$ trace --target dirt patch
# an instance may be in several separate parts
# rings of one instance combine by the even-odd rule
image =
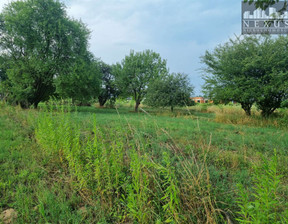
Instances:
[[[3,221],[4,224],[9,224],[14,222],[17,217],[17,213],[16,210],[15,210],[11,208],[9,209],[8,209],[4,211],[0,214],[0,220]]]

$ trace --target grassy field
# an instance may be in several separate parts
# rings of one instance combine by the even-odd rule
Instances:
[[[0,212],[4,223],[13,218],[15,223],[258,223],[287,223],[288,197],[288,153],[288,114],[286,110],[278,111],[275,116],[267,120],[261,118],[255,109],[251,118],[247,118],[238,106],[214,106],[200,105],[183,109],[177,109],[173,114],[168,110],[159,110],[143,107],[138,114],[133,112],[133,108],[128,105],[118,104],[118,109],[88,107],[46,106],[42,104],[39,110],[23,110],[1,104],[0,121],[0,172]],[[10,209],[11,215],[3,215]]]

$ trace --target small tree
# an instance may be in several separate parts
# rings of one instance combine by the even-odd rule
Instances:
[[[98,100],[101,108],[105,103],[109,100],[113,102],[114,103],[115,102],[118,95],[119,95],[119,91],[116,86],[115,75],[113,71],[114,69],[115,71],[114,66],[109,65],[101,61],[97,61],[99,62],[97,63],[101,74],[101,82],[100,93],[98,97]]]
[[[222,102],[227,103],[233,100],[241,104],[242,108],[249,117],[251,114],[251,107],[256,101],[258,93],[258,85],[256,85],[257,79],[255,76],[260,75],[262,69],[258,70],[255,66],[257,63],[254,59],[258,60],[256,47],[258,44],[258,40],[253,37],[248,37],[243,40],[239,38],[235,41],[231,40],[227,43],[221,46],[219,46],[212,52],[206,51],[205,55],[202,57],[202,61],[207,67],[203,70],[207,73],[204,76],[205,83],[203,88],[206,95],[216,102]]]
[[[150,50],[147,50],[142,52],[137,52],[131,51],[129,56],[126,56],[122,63],[115,66],[117,73],[117,84],[123,96],[132,96],[136,102],[135,107],[135,111],[136,113],[141,102],[146,96],[148,87],[154,80],[162,75],[167,74],[166,61],[161,59],[160,55]]]
[[[190,84],[187,75],[178,73],[176,74],[171,74],[164,77],[156,80],[149,86],[146,97],[145,102],[147,105],[155,107],[170,107],[172,112],[175,106],[181,106],[190,105],[191,101],[190,97],[193,92],[193,88]]]

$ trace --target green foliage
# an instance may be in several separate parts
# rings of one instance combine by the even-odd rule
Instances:
[[[87,58],[88,53],[87,48],[89,32],[83,23],[69,18],[66,14],[63,4],[58,1],[52,0],[28,0],[24,1],[14,1],[5,6],[1,14],[0,37],[1,56],[5,59],[7,65],[6,68],[7,79],[9,90],[9,102],[20,104],[23,108],[32,105],[37,106],[40,101],[48,100],[50,96],[55,93],[55,80],[59,81],[60,77],[75,75],[82,76]],[[88,76],[85,74],[82,78],[83,80]]]
[[[166,61],[161,59],[160,55],[150,50],[148,50],[141,52],[137,52],[131,51],[128,57],[126,55],[121,64],[117,64],[115,67],[115,71],[117,75],[117,84],[121,91],[122,95],[128,96],[132,96],[136,102],[135,111],[138,111],[138,107],[143,99],[146,97],[148,87],[155,79],[167,74]]]
[[[189,83],[187,76],[179,73],[177,74],[173,74],[162,77],[158,79],[151,83],[147,91],[147,95],[145,100],[145,104],[155,107],[170,107],[172,112],[175,106],[186,106],[191,104],[190,97],[193,91],[193,89]]]
[[[288,108],[288,99],[284,101],[281,103],[281,108]]]
[[[250,4],[255,3],[256,8],[261,8],[261,9],[265,10],[270,6],[274,5],[274,4],[279,2],[279,0],[244,0],[244,2],[248,2]],[[286,10],[287,6],[287,1],[285,0],[284,3],[283,9],[279,10],[281,11],[282,10]]]
[[[9,85],[7,81],[7,75],[6,71],[7,69],[4,57],[3,58],[0,54],[0,99],[5,100],[6,100],[9,95],[9,90],[8,92],[9,86]]]
[[[115,66],[111,66],[101,61],[98,61],[97,63],[100,71],[101,73],[101,82],[102,80],[100,92],[98,99],[100,106],[104,106],[104,104],[108,101],[110,101],[110,104],[115,104],[116,99],[119,94],[119,90],[117,89],[115,77]]]
[[[178,222],[179,222],[179,206],[180,200],[179,202],[180,191],[178,186],[178,182],[175,173],[175,171],[171,165],[171,159],[167,152],[163,152],[163,162],[164,166],[156,166],[156,168],[160,174],[161,175],[163,175],[163,183],[162,185],[164,189],[163,190],[163,195],[161,199],[162,201],[163,199],[163,208],[166,213],[165,220],[166,218],[165,223]]]
[[[288,37],[281,37],[274,39],[268,36],[263,37],[249,36],[242,37],[235,40],[231,40],[227,43],[216,48],[212,53],[207,51],[202,58],[202,62],[207,66],[205,70],[209,74],[204,76],[205,84],[204,88],[207,95],[215,101],[226,102],[233,100],[240,103],[247,115],[251,115],[251,107],[255,102],[262,113],[263,117],[270,116],[281,104],[288,96],[287,87],[288,83],[287,68],[288,60],[287,47]]]
[[[262,165],[254,168],[254,172],[252,178],[254,185],[252,192],[247,191],[242,185],[238,185],[239,193],[239,198],[237,203],[241,209],[239,213],[241,217],[236,219],[241,223],[282,223],[287,216],[285,218],[285,210],[288,210],[287,205],[284,205],[284,212],[280,206],[282,201],[278,193],[279,186],[282,176],[278,174],[277,165],[278,157],[275,150],[275,154],[269,162],[265,158]]]
[[[78,59],[72,71],[65,75],[59,77],[55,80],[56,90],[56,96],[59,98],[72,99],[73,103],[77,103],[79,105],[84,104],[82,105],[88,104],[96,99],[100,93],[101,73],[98,67],[97,61],[93,57],[91,54],[87,54],[87,56]]]
[[[141,157],[140,152],[132,149],[130,153],[130,158],[131,180],[132,178],[131,184],[127,184],[127,193],[128,191],[127,200],[128,216],[133,220],[137,220],[141,223],[145,223],[149,222],[150,216],[151,214],[151,209],[149,212],[149,205],[151,202],[149,198],[150,194],[149,189],[149,182],[148,169],[149,163],[144,160],[146,160],[145,156]]]

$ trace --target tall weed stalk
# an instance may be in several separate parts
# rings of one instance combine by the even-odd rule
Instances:
[[[83,130],[73,120],[75,113],[65,105],[57,106],[55,103],[48,105],[40,115],[38,121],[38,125],[36,129],[36,138],[42,149],[54,154],[59,154],[59,158],[71,174],[73,186],[85,197],[90,205],[100,204],[107,217],[108,222],[121,223],[202,223],[216,223],[217,214],[211,195],[209,174],[206,163],[206,157],[210,150],[203,150],[203,161],[199,161],[191,150],[191,155],[184,154],[168,133],[156,127],[158,136],[167,135],[167,143],[158,148],[156,153],[152,147],[154,143],[147,134],[135,131],[128,123],[128,130],[116,126],[106,132],[99,130],[95,116],[93,120],[93,127],[91,131]],[[205,144],[204,148],[209,147]]]
[[[254,183],[253,192],[247,191],[243,185],[238,185],[239,197],[237,202],[240,209],[239,213],[240,217],[237,220],[241,223],[259,223],[263,224],[274,223],[286,223],[283,221],[287,220],[287,204],[282,204],[281,200],[278,194],[278,189],[282,176],[278,174],[277,169],[277,155],[275,150],[274,156],[269,160],[263,158],[263,164],[259,166],[255,166],[253,170],[252,179]]]

